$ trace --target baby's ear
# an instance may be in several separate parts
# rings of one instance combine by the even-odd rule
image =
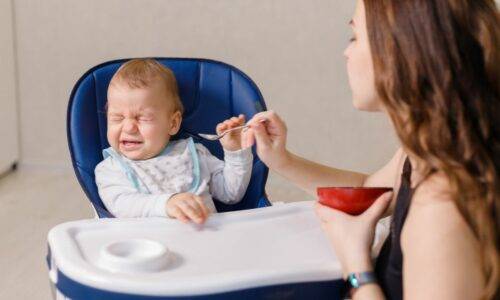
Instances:
[[[176,111],[172,116],[171,121],[169,134],[172,136],[176,134],[177,134],[180,129],[181,121],[182,123],[182,114],[180,111]]]

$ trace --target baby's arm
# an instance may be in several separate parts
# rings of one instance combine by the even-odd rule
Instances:
[[[227,204],[233,204],[238,202],[243,198],[251,178],[253,159],[253,155],[250,147],[235,151],[230,151],[224,150],[224,162],[214,156],[204,147],[200,144],[197,144],[200,154],[200,158],[206,161],[209,170],[211,174],[210,189],[210,194],[215,198]]]
[[[124,172],[122,170],[120,165],[109,158],[97,165],[95,172],[95,178],[99,194],[106,208],[116,217],[166,217],[166,203],[174,194],[148,194],[140,193],[131,183]]]

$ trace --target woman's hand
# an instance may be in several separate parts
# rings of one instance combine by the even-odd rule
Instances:
[[[341,263],[345,276],[350,273],[370,271],[373,269],[370,256],[372,243],[374,239],[375,227],[378,221],[388,206],[392,198],[392,192],[387,192],[378,198],[371,207],[362,214],[358,216],[349,215],[341,211],[322,205],[318,202],[315,207],[316,213],[321,221],[322,227],[331,242],[337,256]]]
[[[257,149],[257,153],[260,159],[271,169],[277,169],[284,164],[286,164],[289,158],[289,154],[286,148],[286,142],[287,130],[286,125],[280,117],[273,111],[267,111],[256,114],[248,123],[250,126],[246,133],[244,144],[253,145],[256,141]]]

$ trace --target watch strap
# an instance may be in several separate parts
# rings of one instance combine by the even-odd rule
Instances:
[[[348,275],[346,280],[350,287],[356,289],[363,285],[371,283],[375,283],[377,282],[376,275],[373,271],[369,271],[367,272],[355,273],[351,273]]]

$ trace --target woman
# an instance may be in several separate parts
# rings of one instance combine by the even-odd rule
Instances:
[[[385,112],[390,118],[402,145],[388,164],[374,174],[368,175],[336,169],[310,162],[286,150],[286,126],[275,112],[262,112],[251,119],[250,139],[257,144],[258,155],[268,167],[314,195],[317,186],[392,186],[395,192],[381,196],[364,214],[354,217],[317,204],[316,211],[341,263],[346,277],[359,279],[352,293],[353,299],[492,299],[498,296],[499,267],[500,167],[500,48],[499,16],[493,0],[366,0],[358,2],[351,24],[354,34],[345,53],[354,106],[361,110]],[[393,215],[391,233],[374,265],[370,257],[375,225],[384,213]]]

